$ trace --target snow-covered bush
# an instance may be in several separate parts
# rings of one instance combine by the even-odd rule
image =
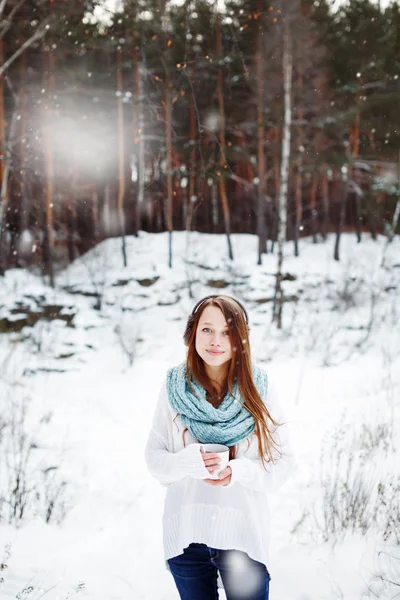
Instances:
[[[41,576],[29,577],[29,582],[22,589],[8,580],[7,576],[10,560],[12,557],[12,545],[8,542],[3,545],[3,556],[0,556],[0,596],[3,598],[2,592],[7,593],[7,597],[19,600],[39,600],[45,596],[49,600],[61,600],[60,591],[57,585],[51,584],[46,587],[46,585]],[[69,600],[78,596],[85,588],[85,582],[79,582],[72,590],[68,591],[66,596],[62,596],[63,600]],[[13,588],[17,588],[13,589],[12,596],[8,591]],[[20,590],[15,594],[16,589]]]
[[[377,530],[385,541],[390,540],[400,545],[400,477],[384,466],[390,464],[389,457],[390,447],[388,443],[390,428],[387,423],[377,423],[372,426],[362,425],[358,434],[350,433],[345,429],[337,431],[327,452],[321,454],[321,497],[316,510],[315,516],[317,527],[325,541],[340,541],[348,531],[365,534],[371,529]]]
[[[389,551],[378,551],[376,560],[377,564],[375,572],[368,583],[367,589],[363,594],[362,599],[369,599],[392,600],[399,596],[400,580],[400,548],[396,548],[392,547]]]
[[[365,282],[357,276],[347,272],[345,272],[342,278],[334,289],[333,296],[333,310],[339,310],[340,312],[344,312],[360,304],[362,298],[361,294],[365,286]]]
[[[129,367],[133,365],[137,352],[138,342],[140,338],[140,326],[131,314],[130,316],[123,315],[119,322],[114,329],[120,347],[123,353],[127,358]]]
[[[50,457],[41,450],[39,441],[43,426],[49,418],[42,419],[39,423],[34,423],[32,417],[28,413],[29,398],[21,394],[15,388],[1,393],[0,458],[0,521],[12,524],[17,524],[24,519],[39,515],[47,522],[61,522],[65,516],[66,510],[66,489],[67,485],[58,474],[58,465],[49,464]]]

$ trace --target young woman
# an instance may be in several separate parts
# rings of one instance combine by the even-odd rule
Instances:
[[[184,335],[184,341],[188,348],[185,362],[169,370],[162,386],[145,452],[146,460],[150,473],[167,488],[163,522],[165,564],[173,575],[181,600],[218,600],[218,586],[225,588],[227,600],[268,600],[270,575],[268,569],[269,520],[267,495],[281,486],[292,467],[292,458],[281,410],[269,386],[266,373],[251,362],[248,315],[245,309],[237,300],[225,295],[208,296],[197,303],[189,317]],[[205,452],[202,443],[222,444],[229,447],[229,463],[216,480],[209,475],[220,468],[218,454]]]

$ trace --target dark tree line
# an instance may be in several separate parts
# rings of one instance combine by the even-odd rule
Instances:
[[[368,0],[352,0],[333,14],[328,0],[227,1],[223,12],[207,0],[187,0],[181,7],[164,0],[125,0],[123,12],[111,14],[90,0],[10,0],[0,2],[0,269],[40,263],[53,282],[53,264],[70,261],[105,237],[121,235],[124,264],[128,264],[124,236],[143,230],[156,232],[182,230],[226,233],[229,257],[234,255],[231,233],[250,232],[259,235],[259,256],[272,250],[279,236],[294,240],[294,253],[299,254],[299,237],[311,234],[316,243],[330,233],[353,229],[360,240],[362,231],[393,233],[399,194],[400,8],[397,2],[384,9]],[[290,81],[284,76],[290,48]]]

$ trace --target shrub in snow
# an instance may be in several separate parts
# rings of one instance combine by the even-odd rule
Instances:
[[[38,441],[43,433],[42,429],[46,419],[42,419],[40,423],[32,423],[32,419],[28,414],[28,398],[19,396],[15,387],[10,393],[1,395],[0,448],[0,521],[12,524],[18,524],[21,520],[39,515],[48,523],[53,521],[59,523],[64,519],[66,511],[66,482],[60,478],[58,465],[48,464],[49,458],[49,452],[44,453],[39,446]]]
[[[360,293],[361,293],[366,282],[347,272],[344,275],[341,281],[334,290],[333,301],[333,309],[343,312],[360,304]]]
[[[124,355],[127,357],[129,366],[133,365],[136,356],[138,344],[140,337],[140,328],[138,323],[134,321],[132,315],[127,316],[123,316],[118,324],[114,328],[120,347]]]
[[[34,575],[30,580],[28,584],[15,594],[15,588],[12,592],[8,592],[8,597],[12,597],[18,600],[39,600],[45,596],[49,600],[69,600],[79,595],[79,593],[85,589],[85,583],[79,582],[71,591],[67,591],[66,595],[61,596],[59,586],[52,584],[46,588],[44,584],[43,579],[40,575]],[[12,555],[10,543],[5,543],[3,555],[0,564],[0,596],[2,592],[7,593],[7,589],[9,590],[15,586],[14,582],[10,583],[7,579],[7,573],[9,562]],[[23,578],[18,576],[18,580]]]
[[[367,589],[363,594],[362,599],[368,599],[392,600],[399,596],[400,580],[400,548],[392,547],[386,551],[380,551],[377,555],[377,566],[376,571],[372,576],[368,584]]]
[[[384,540],[393,540],[396,544],[400,544],[400,477],[384,467],[388,462],[390,448],[388,443],[390,428],[388,424],[382,423],[369,427],[363,425],[360,432],[352,437],[344,430],[337,432],[333,444],[326,454],[321,455],[321,496],[315,515],[317,526],[325,541],[338,541],[343,538],[347,531],[366,533],[371,529],[380,533]]]

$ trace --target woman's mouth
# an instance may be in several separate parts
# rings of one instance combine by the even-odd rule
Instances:
[[[219,351],[207,350],[208,353],[212,355],[220,355],[224,352],[223,351]]]

